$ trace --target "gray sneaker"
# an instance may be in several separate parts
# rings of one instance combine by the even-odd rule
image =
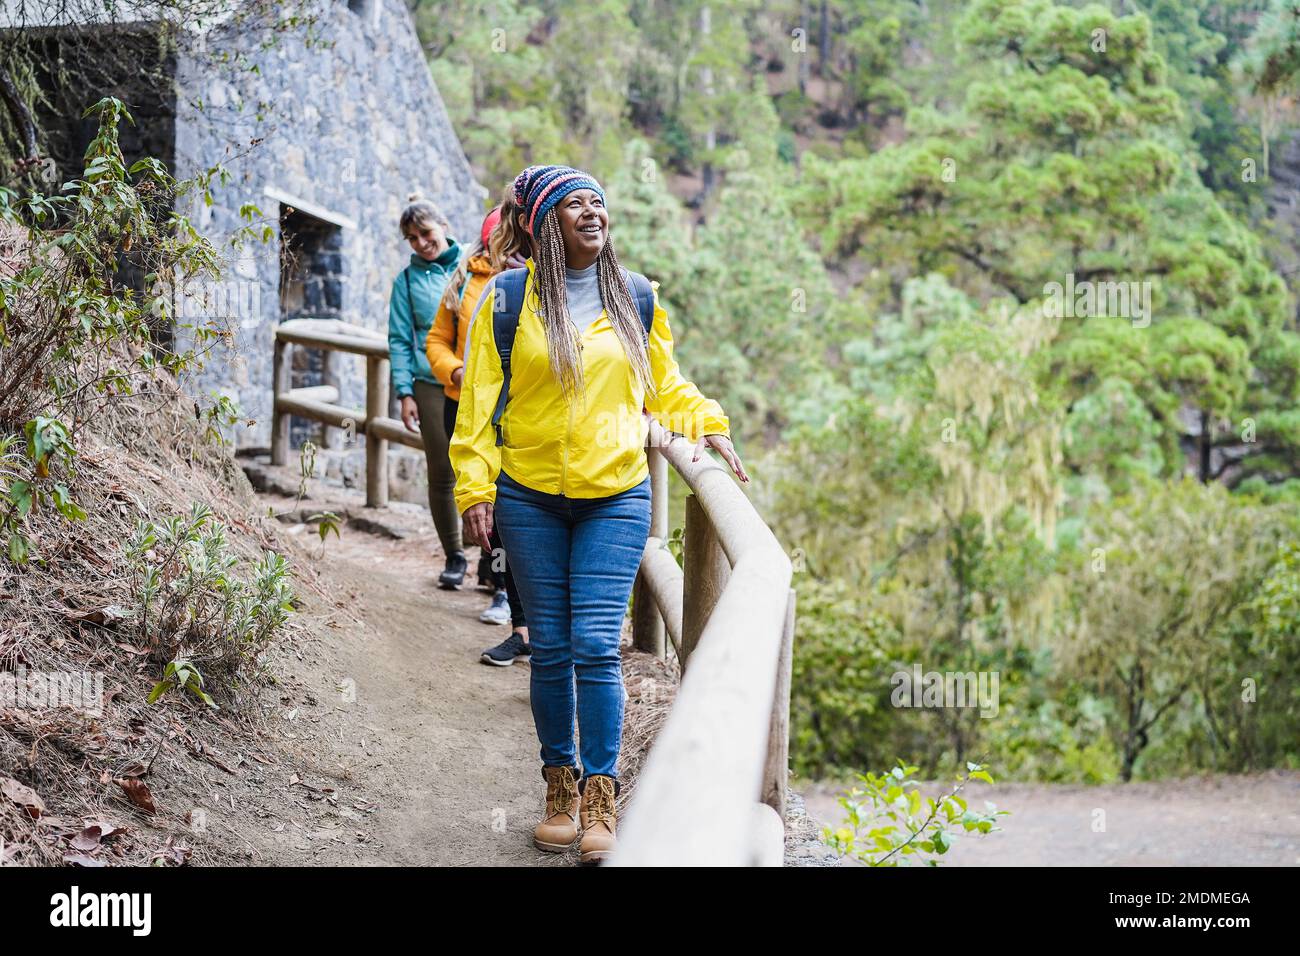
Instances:
[[[522,637],[518,631],[512,631],[509,637],[500,644],[483,652],[480,659],[484,663],[499,666],[508,666],[517,661],[528,662],[531,657],[531,647]]]
[[[511,623],[511,615],[506,591],[499,591],[494,594],[491,605],[480,614],[479,619],[483,623],[497,625]]]

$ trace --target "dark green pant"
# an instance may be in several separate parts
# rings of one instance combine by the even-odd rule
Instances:
[[[413,387],[420,420],[420,428],[427,461],[429,506],[443,550],[448,555],[462,550],[461,523],[454,499],[455,475],[449,459],[449,438],[444,425],[444,390],[442,386],[416,380]]]

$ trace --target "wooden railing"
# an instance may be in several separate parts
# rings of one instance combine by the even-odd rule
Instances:
[[[693,444],[651,423],[648,453],[652,487],[652,524],[634,589],[633,638],[635,648],[664,657],[670,643],[682,667],[682,679],[670,713],[653,745],[620,828],[614,865],[780,865],[783,861],[791,660],[795,613],[791,563],[779,543],[727,471],[710,456],[691,462]],[[277,327],[274,360],[273,464],[288,464],[290,415],[366,435],[367,505],[383,507],[388,501],[387,450],[389,440],[422,449],[421,437],[388,416],[389,351],[386,338],[370,330],[332,320],[290,320]],[[366,411],[340,406],[332,353],[361,354],[367,361]],[[692,491],[686,498],[683,570],[667,548],[670,463]],[[293,347],[324,349],[325,385],[290,389]]]
[[[291,415],[316,421],[327,426],[325,445],[330,446],[329,427],[366,438],[366,505],[381,508],[388,504],[387,446],[391,440],[423,451],[421,436],[408,430],[401,421],[388,417],[389,391],[389,349],[386,337],[375,331],[335,320],[301,319],[283,322],[276,329],[273,372],[273,411],[271,457],[274,466],[289,463]],[[339,405],[335,352],[362,355],[366,361],[366,406],[364,411]],[[291,389],[292,351],[296,346],[324,350],[324,385]]]
[[[664,656],[666,635],[682,664],[682,680],[669,715],[652,746],[621,827],[614,865],[781,865],[783,859],[790,680],[795,611],[791,561],[728,471],[708,456],[692,463],[693,443],[677,436],[672,442],[656,422],[651,425],[649,456],[652,487],[652,527],[633,594],[633,643],[638,649]],[[666,548],[669,463],[693,492],[686,498],[683,569]]]

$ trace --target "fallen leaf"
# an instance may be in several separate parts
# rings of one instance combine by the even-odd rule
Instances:
[[[69,610],[64,614],[68,620],[76,622],[85,622],[100,625],[108,625],[124,619],[129,616],[127,611],[117,605],[110,605],[102,608],[82,610]]]
[[[169,862],[179,866],[187,863],[192,853],[192,849],[184,845],[173,845],[173,837],[168,836],[165,846],[154,852],[151,859],[151,865],[157,865],[163,862]]]
[[[126,794],[131,803],[144,812],[151,815],[157,813],[150,790],[144,782],[137,777],[118,777],[114,781]]]
[[[89,827],[76,835],[69,844],[72,849],[85,852],[90,852],[98,848],[100,844],[101,833],[97,827]]]
[[[38,819],[47,810],[42,799],[30,788],[9,777],[0,777],[0,791],[13,802],[24,809],[32,819]]]
[[[101,840],[106,840],[126,833],[128,828],[109,822],[101,820],[87,822],[86,829],[96,828],[99,830]]]
[[[82,854],[67,853],[63,857],[64,862],[73,865],[85,867],[103,867],[107,865],[104,861]]]

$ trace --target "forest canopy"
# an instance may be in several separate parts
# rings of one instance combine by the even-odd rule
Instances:
[[[743,452],[762,461],[755,495],[796,561],[799,610],[791,748],[801,772],[834,773],[887,764],[903,753],[932,772],[984,757],[1014,776],[1082,781],[1295,764],[1297,732],[1297,502],[1300,498],[1300,342],[1296,321],[1296,216],[1279,174],[1299,161],[1293,122],[1300,49],[1300,13],[1294,4],[1256,0],[1090,4],[1029,0],[712,3],[682,0],[460,4],[420,0],[413,8],[432,71],[478,174],[494,195],[527,162],[569,162],[605,179],[620,258],[661,282],[687,373],[728,408]],[[919,664],[933,671],[1000,672],[1002,705],[996,720],[952,708],[913,713],[890,706],[890,675]]]

